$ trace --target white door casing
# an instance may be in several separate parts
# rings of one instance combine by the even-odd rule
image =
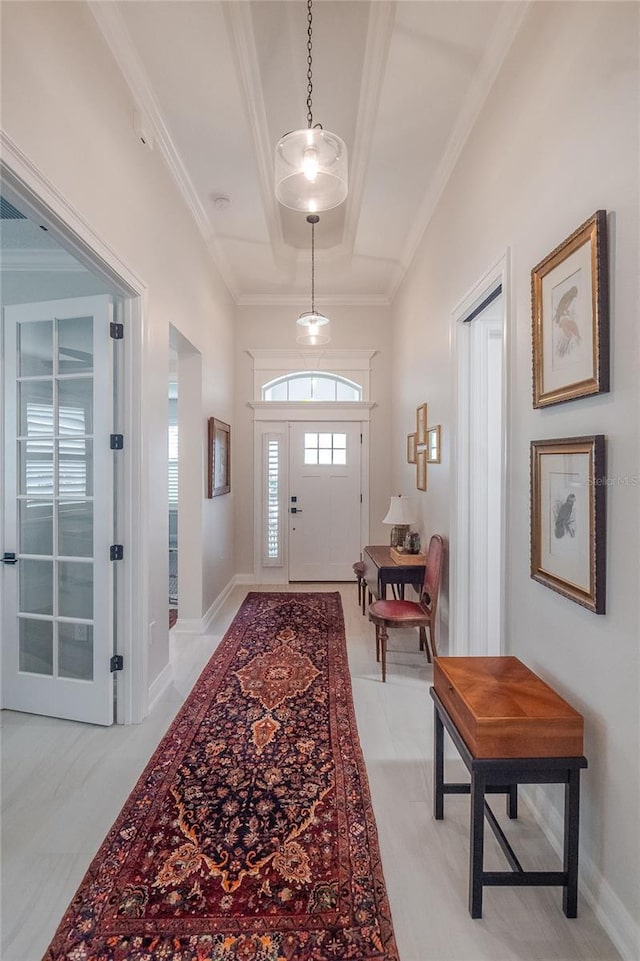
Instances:
[[[507,420],[509,385],[509,332],[510,300],[509,253],[508,249],[460,302],[452,313],[451,338],[452,368],[454,372],[452,405],[454,409],[452,455],[453,496],[451,501],[450,540],[451,567],[451,655],[497,655],[503,653],[506,609],[507,473]],[[499,317],[474,327],[476,320],[464,322],[499,287],[501,291]]]
[[[344,581],[353,579],[352,564],[360,557],[361,541],[361,428],[359,423],[327,422],[310,422],[289,424],[289,501],[288,518],[289,540],[289,581]]]
[[[114,528],[113,457],[108,438],[113,429],[113,342],[110,337],[111,298],[103,296],[7,307],[4,312],[5,362],[4,381],[5,405],[4,444],[5,454],[4,547],[18,556],[16,565],[3,565],[3,707],[107,725],[113,722],[113,680],[109,665],[113,647],[113,563],[109,558]]]

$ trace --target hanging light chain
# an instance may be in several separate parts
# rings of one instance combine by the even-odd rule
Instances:
[[[312,68],[312,0],[308,0],[307,5],[308,12],[307,17],[308,25],[307,34],[308,38],[307,43],[307,63],[308,67],[307,72],[307,120],[309,129],[313,127],[312,98],[313,91]]]
[[[311,263],[312,268],[311,273],[311,304],[312,314],[315,314],[315,221],[311,220],[312,234]]]

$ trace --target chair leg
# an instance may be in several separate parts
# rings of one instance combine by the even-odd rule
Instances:
[[[430,643],[432,658],[438,657],[435,639],[435,635],[434,628],[433,624],[429,624],[429,633]]]
[[[387,648],[388,632],[385,626],[381,624],[380,631],[381,657],[382,679],[383,684],[386,680],[386,660]]]
[[[427,663],[431,663],[432,659],[427,639],[425,627],[419,627],[419,633],[420,641],[419,646],[420,650],[426,650]]]
[[[366,604],[367,588],[366,581],[363,581],[362,588],[362,603],[361,601],[362,609],[362,615],[365,615],[366,608]]]
[[[360,607],[361,603],[362,583],[361,579],[358,575],[357,583],[358,593],[358,604]]]
[[[375,627],[376,647],[376,661],[379,662],[380,658],[380,642],[379,627],[376,623]]]

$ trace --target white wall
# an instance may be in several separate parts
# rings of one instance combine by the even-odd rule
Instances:
[[[638,480],[638,4],[612,3],[537,3],[530,8],[525,23],[446,188],[394,306],[394,465],[398,465],[416,404],[429,401],[430,422],[443,424],[443,464],[430,470],[428,493],[421,497],[424,527],[447,532],[451,492],[450,451],[452,365],[449,350],[449,326],[453,308],[507,248],[511,249],[512,278],[509,440],[507,652],[518,656],[584,714],[589,769],[584,773],[581,836],[581,873],[612,937],[627,958],[639,958],[640,882],[638,524],[638,487],[624,484]],[[530,269],[598,208],[609,210],[611,281],[611,393],[534,412],[531,400]],[[607,615],[597,616],[529,579],[529,440],[594,433],[607,435],[609,477],[620,480],[607,490]],[[538,803],[550,798],[549,820],[556,825],[562,791],[550,788],[538,793]],[[394,473],[403,484],[407,468]]]
[[[161,673],[169,658],[167,619],[167,404],[166,393],[170,323],[180,330],[202,355],[203,387],[199,414],[204,451],[207,416],[214,414],[227,422],[233,418],[233,319],[230,299],[201,238],[160,156],[141,145],[132,128],[134,104],[87,6],[79,3],[23,3],[2,5],[2,129],[61,192],[95,231],[148,286],[147,314],[148,331],[144,410],[148,483],[150,621],[156,622],[150,654],[149,683]],[[202,615],[234,575],[232,495],[206,502],[202,464],[198,462],[202,503],[203,586]]]
[[[253,412],[247,403],[254,399],[253,362],[247,351],[251,349],[296,349],[295,321],[308,304],[296,306],[237,307],[235,434],[232,441],[234,482],[236,501],[236,556],[238,573],[252,575],[254,566],[253,495]],[[390,370],[391,325],[389,307],[323,306],[321,300],[318,305],[331,318],[331,342],[326,346],[330,349],[373,349],[377,351],[371,362],[370,400],[377,405],[371,412],[370,437],[370,538],[372,543],[388,543],[389,531],[381,522],[387,511],[389,502],[391,469],[389,454],[391,381]]]

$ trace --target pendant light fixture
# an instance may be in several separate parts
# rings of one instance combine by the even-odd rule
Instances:
[[[311,225],[312,236],[311,241],[311,310],[303,312],[297,319],[297,343],[306,346],[319,346],[330,342],[329,326],[330,322],[328,317],[315,309],[315,226],[319,221],[319,217],[314,214],[309,214],[306,219]]]
[[[313,94],[312,67],[312,0],[307,0],[307,66],[307,128],[293,131],[283,136],[277,144],[275,154],[275,196],[281,204],[294,210],[312,213],[333,209],[344,201],[348,191],[348,162],[346,145],[339,136],[323,129],[321,124],[313,124],[312,98]]]

